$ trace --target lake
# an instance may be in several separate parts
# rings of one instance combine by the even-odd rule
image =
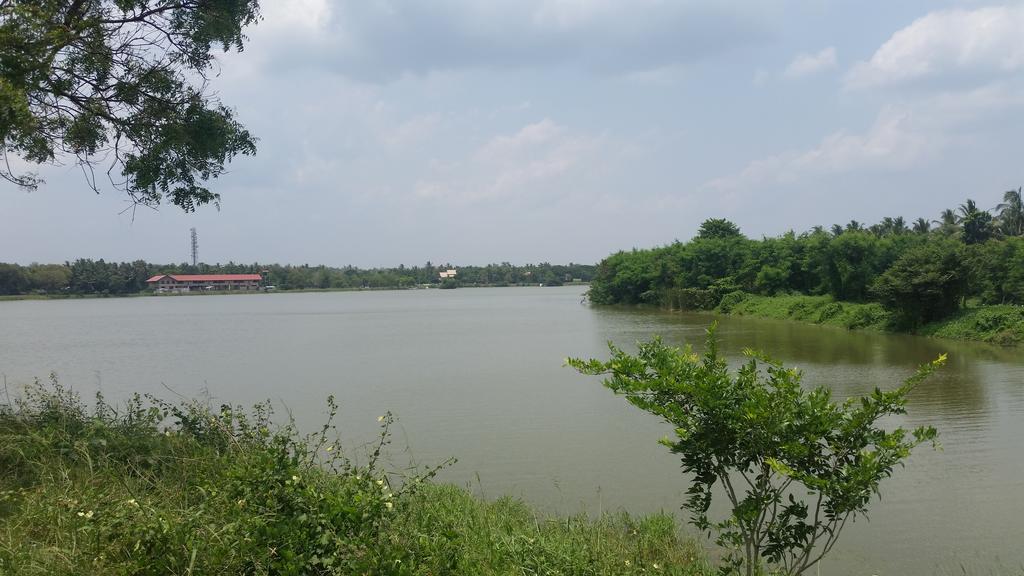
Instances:
[[[53,372],[85,396],[100,390],[113,401],[135,392],[150,392],[169,399],[177,395],[248,405],[269,398],[289,411],[305,430],[322,423],[328,394],[339,398],[343,443],[353,453],[374,435],[378,416],[389,410],[400,418],[392,449],[395,462],[437,463],[453,455],[459,461],[440,476],[490,498],[503,494],[519,495],[544,511],[567,513],[625,509],[637,513],[678,509],[686,486],[676,459],[657,443],[671,428],[609,393],[596,378],[584,377],[563,366],[566,356],[606,358],[608,340],[624,346],[659,333],[670,343],[701,342],[712,315],[589,306],[580,302],[584,287],[349,292],[0,302],[0,369],[10,389]],[[947,352],[950,364],[913,393],[903,425],[934,425],[940,432],[941,451],[923,447],[885,484],[869,518],[853,523],[821,567],[821,574],[962,574],[1021,573],[1024,560],[1024,351],[907,336],[847,331],[790,322],[721,317],[719,333],[722,352],[737,362],[744,347],[761,349],[804,372],[806,385],[829,385],[839,398],[867,393],[876,386],[892,387],[914,372],[914,367]]]

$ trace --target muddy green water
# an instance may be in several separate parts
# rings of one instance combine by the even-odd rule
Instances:
[[[456,455],[460,461],[442,475],[445,480],[466,484],[487,497],[513,493],[552,513],[625,509],[635,512],[678,509],[685,486],[675,459],[656,443],[668,427],[605,390],[599,382],[562,367],[565,356],[604,357],[608,339],[624,346],[657,333],[674,343],[699,342],[713,316],[590,307],[581,303],[582,287],[178,297],[97,300],[0,302],[0,369],[10,388],[52,372],[86,395],[98,389],[115,400],[135,391],[188,396],[208,395],[217,401],[247,404],[269,398],[285,405],[305,428],[321,423],[324,397],[334,393],[342,404],[342,431],[351,449],[373,435],[377,416],[389,409],[402,419],[394,442],[396,462],[412,458],[426,465]],[[803,370],[808,385],[828,384],[842,398],[893,385],[913,372],[914,366],[948,351],[949,367],[914,393],[904,425],[932,424],[939,429],[943,450],[923,449],[883,487],[883,499],[867,520],[856,522],[821,568],[821,574],[962,574],[1021,574],[1024,570],[1024,351],[911,337],[845,331],[796,323],[721,317],[722,350],[734,359],[744,347],[760,348]]]

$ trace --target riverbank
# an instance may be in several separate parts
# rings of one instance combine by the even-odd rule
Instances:
[[[73,394],[56,385],[30,388],[19,403],[0,405],[0,572],[2,574],[251,574],[531,574],[598,575],[671,574],[692,576],[712,574],[696,544],[680,538],[675,521],[669,514],[635,518],[627,513],[553,518],[542,515],[518,499],[483,500],[458,487],[432,483],[433,470],[391,472],[381,467],[393,418],[382,415],[380,439],[357,466],[336,446],[330,421],[318,435],[302,436],[291,426],[275,427],[269,404],[247,412],[225,406],[214,412],[197,403],[171,404],[138,400],[118,409],[101,401],[90,410]]]
[[[801,295],[763,296],[741,293],[732,293],[724,297],[714,311],[727,314],[774,319],[784,319],[845,328],[881,331],[893,331],[893,314],[877,303],[856,303],[835,301],[831,296],[805,296]],[[910,333],[932,337],[983,342],[1006,346],[1020,345],[1024,340],[1024,307],[1008,305],[967,307],[949,318],[920,327]]]
[[[395,291],[406,290],[432,290],[441,289],[441,285],[437,284],[426,285],[375,287],[315,288],[281,289],[250,291],[219,291],[176,293],[168,293],[158,294],[150,290],[138,293],[122,294],[28,294],[0,295],[0,301],[45,300],[103,299],[112,298],[167,297],[188,296],[245,295],[297,293],[363,292]],[[488,288],[533,287],[588,286],[590,282],[566,282],[561,284],[546,284],[530,283],[508,284],[477,284],[459,285],[458,288]]]

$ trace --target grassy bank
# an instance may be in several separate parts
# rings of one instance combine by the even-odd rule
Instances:
[[[874,303],[862,304],[836,301],[830,296],[810,296],[794,295],[769,297],[737,293],[732,293],[724,297],[716,310],[730,314],[775,319],[787,319],[853,329],[885,330],[890,320],[889,314],[881,305]]]
[[[339,452],[330,422],[317,434],[302,437],[292,426],[275,426],[268,404],[246,412],[229,406],[212,411],[197,403],[175,405],[143,398],[117,409],[101,401],[92,409],[57,384],[29,388],[14,404],[0,405],[0,542],[0,575],[140,574],[385,574],[389,575],[494,574],[632,575],[637,574],[710,575],[695,545],[680,539],[672,516],[543,517],[519,500],[483,501],[460,488],[432,483],[433,470],[395,474],[378,465],[389,438],[390,416],[382,416],[380,441],[369,447],[363,464],[356,465]]]
[[[1024,342],[1024,306],[1001,305],[965,309],[952,317],[939,322],[932,323],[920,329],[919,333],[930,336],[963,340],[975,340],[1004,345],[1018,345]]]
[[[835,301],[831,296],[805,296],[801,295],[763,296],[741,293],[734,293],[724,296],[715,311],[729,314],[774,319],[786,319],[845,328],[884,331],[892,331],[893,319],[891,313],[877,303],[856,303]],[[924,325],[913,333],[934,337],[985,342],[1006,346],[1024,343],[1024,307],[1006,305],[1002,306],[979,306],[963,309],[951,318]]]

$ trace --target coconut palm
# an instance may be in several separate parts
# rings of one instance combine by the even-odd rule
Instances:
[[[892,219],[891,229],[892,233],[899,234],[903,234],[909,231],[904,218],[905,217],[899,216]]]
[[[953,209],[946,209],[941,212],[939,220],[931,221],[937,225],[937,231],[946,236],[950,236],[957,232],[959,225],[959,220],[956,213]]]
[[[992,222],[992,217],[989,212],[978,209],[976,203],[971,199],[967,199],[965,203],[960,205],[959,210],[960,215],[958,220],[962,228],[962,237],[965,243],[970,244],[986,241],[991,236],[993,231]]]
[[[998,226],[1003,233],[1009,236],[1020,236],[1024,235],[1024,203],[1022,203],[1022,188],[1015,190],[1010,190],[1005,192],[1003,198],[1003,202],[997,205],[996,210],[999,211],[998,220]]]
[[[975,214],[979,212],[976,202],[969,198],[964,202],[966,203],[960,205],[958,209],[959,215],[957,218],[957,223],[962,223]]]
[[[920,234],[926,234],[930,231],[931,227],[931,222],[924,218],[919,218],[913,223],[912,228],[913,232]]]

